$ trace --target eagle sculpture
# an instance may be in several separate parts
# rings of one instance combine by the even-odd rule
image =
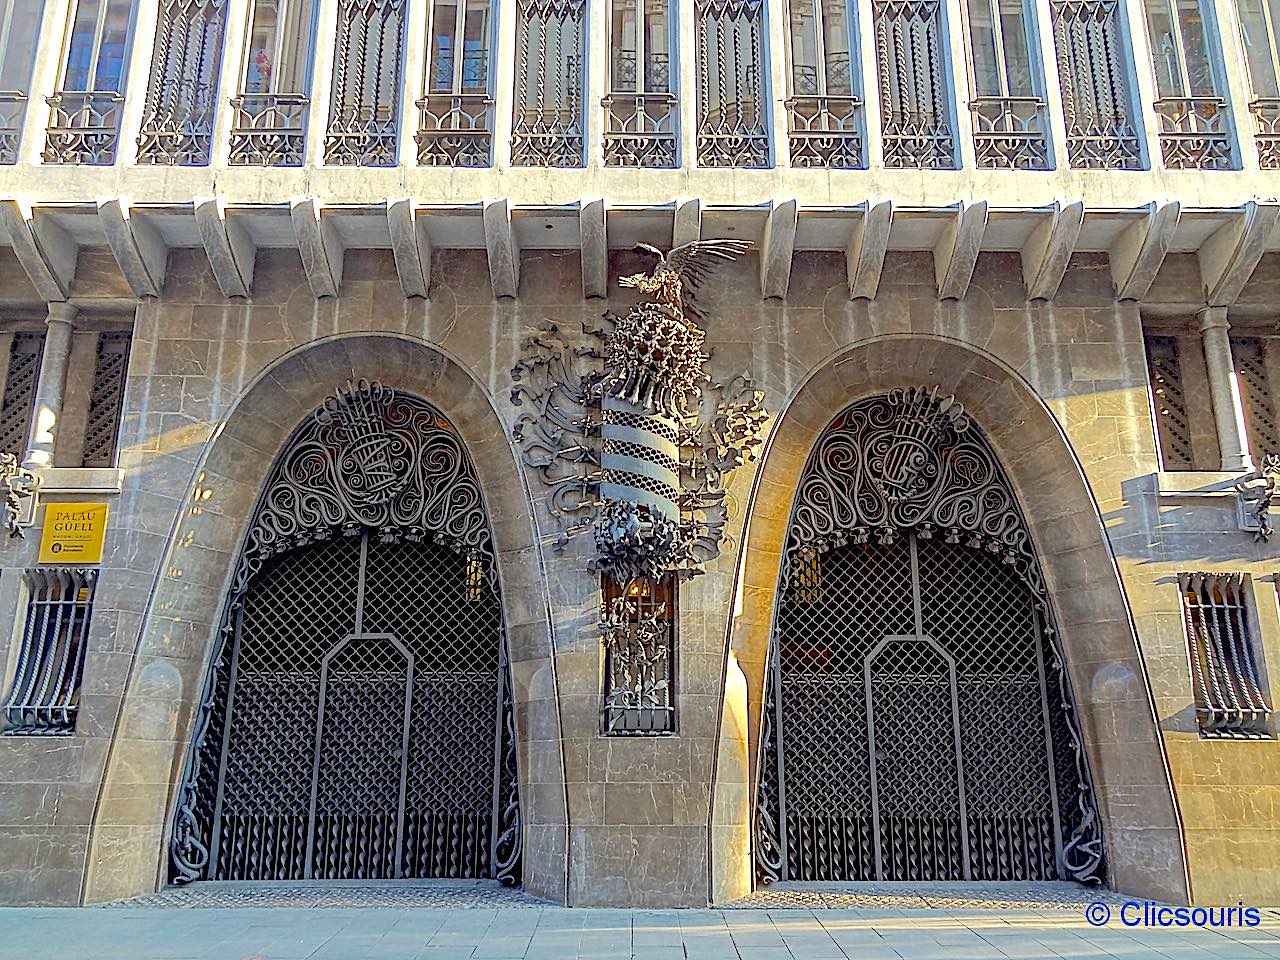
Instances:
[[[654,301],[668,307],[679,317],[692,320],[703,320],[703,315],[691,302],[693,292],[708,278],[719,263],[731,261],[754,247],[751,241],[731,239],[694,240],[676,247],[666,253],[651,245],[644,243],[637,244],[634,249],[651,254],[659,260],[650,272],[621,277],[618,282],[621,286],[634,288],[650,295]]]

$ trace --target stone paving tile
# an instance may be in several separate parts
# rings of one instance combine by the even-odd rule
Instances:
[[[893,907],[647,911],[418,906],[402,904],[382,909],[315,906],[249,910],[234,908],[173,909],[152,907],[112,910],[0,909],[0,960],[699,960],[1061,960],[1085,957],[1117,960],[1280,960],[1280,916],[1268,915],[1265,927],[1219,930],[1089,927],[1081,915],[1050,904],[1039,909],[983,910],[971,906],[915,910]]]

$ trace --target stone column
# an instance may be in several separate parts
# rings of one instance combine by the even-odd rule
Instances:
[[[1200,314],[1200,326],[1214,418],[1216,424],[1221,455],[1221,467],[1223,471],[1238,472],[1252,470],[1254,466],[1250,455],[1244,424],[1243,407],[1235,379],[1226,307],[1207,307]]]
[[[55,436],[62,410],[77,308],[66,302],[55,302],[48,305],[47,327],[26,453],[23,466],[30,469],[53,466]]]

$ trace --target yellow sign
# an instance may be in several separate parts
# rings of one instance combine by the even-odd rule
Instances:
[[[38,563],[43,564],[72,565],[101,563],[108,515],[108,503],[48,503],[46,507]]]

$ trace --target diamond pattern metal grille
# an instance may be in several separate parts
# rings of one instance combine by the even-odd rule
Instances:
[[[477,573],[466,558],[432,542],[380,542],[365,534],[296,549],[259,575],[246,599],[232,666],[230,724],[226,742],[219,832],[214,837],[218,879],[473,877],[490,875],[499,680],[500,611],[494,590],[475,591],[467,581]]]
[[[45,336],[41,333],[18,333],[13,336],[10,350],[8,370],[0,410],[0,451],[12,454],[21,460],[25,454],[36,384],[38,380]]]
[[[1264,341],[1260,338],[1232,337],[1230,342],[1241,391],[1249,443],[1254,459],[1259,461],[1267,454],[1280,453],[1280,435],[1271,398],[1269,379],[1267,373]]]
[[[104,333],[99,337],[93,383],[87,418],[82,465],[88,467],[108,467],[114,465],[131,337],[130,333]]]
[[[296,432],[261,496],[232,587],[223,634],[212,661],[180,790],[171,849],[175,879],[277,880],[492,877],[515,883],[519,877],[521,834],[512,696],[503,649],[503,623],[488,523],[473,466],[451,424],[425,402],[374,383],[342,389]]]
[[[1176,338],[1164,336],[1147,336],[1145,340],[1148,363],[1148,374],[1163,465],[1166,470],[1193,469],[1194,457]]]
[[[953,399],[916,389],[864,400],[836,418],[815,448],[798,491],[784,552],[764,708],[756,829],[756,864],[761,880],[1007,880],[1096,879],[1102,876],[1103,854],[1096,809],[1062,659],[1057,651],[1039,571],[1008,483],[988,447]]]

